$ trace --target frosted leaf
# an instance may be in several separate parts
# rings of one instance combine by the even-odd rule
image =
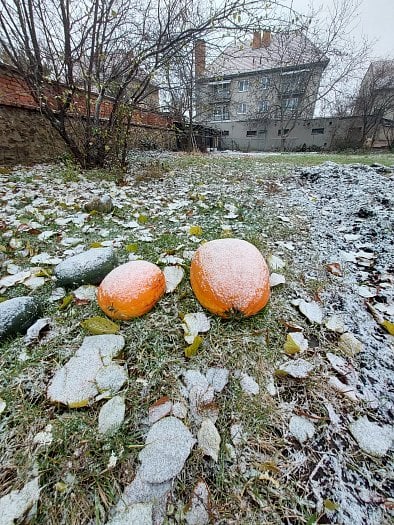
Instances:
[[[32,290],[35,290],[39,288],[45,284],[45,279],[44,277],[36,276],[32,276],[25,280],[23,284],[28,288]]]
[[[185,339],[188,344],[192,344],[195,338],[199,333],[203,333],[209,331],[210,327],[210,322],[206,315],[200,311],[196,313],[190,313],[185,315],[183,319],[182,327],[185,333]]]
[[[102,367],[97,373],[95,379],[98,391],[103,394],[105,394],[107,397],[119,391],[128,378],[126,370],[121,366],[115,363],[107,366]]]
[[[381,457],[385,455],[392,446],[394,435],[394,426],[385,425],[381,426],[375,423],[369,421],[367,417],[363,416],[356,421],[350,424],[349,427],[350,431],[360,447],[363,451],[374,456]]]
[[[246,439],[246,435],[244,431],[243,426],[241,423],[235,423],[231,425],[230,429],[230,433],[231,439],[234,445],[238,446]]]
[[[271,288],[277,286],[281,284],[285,284],[286,283],[286,279],[285,278],[282,274],[272,273],[270,276],[270,284]]]
[[[31,263],[34,264],[59,265],[62,262],[62,261],[63,260],[58,257],[52,256],[49,254],[45,252],[44,252],[32,257],[31,259]]]
[[[284,350],[287,355],[291,355],[302,352],[306,351],[308,348],[308,341],[301,332],[293,332],[288,334],[284,346]]]
[[[107,469],[112,469],[116,466],[118,459],[118,458],[114,452],[112,450],[111,453],[107,466]]]
[[[342,383],[337,377],[333,376],[329,376],[328,380],[328,384],[336,391],[342,394],[350,400],[354,402],[358,402],[358,397],[357,392],[355,388],[349,385]]]
[[[66,293],[67,293],[65,289],[61,287],[60,287],[53,289],[51,296],[47,299],[51,302],[55,302],[65,297]]]
[[[65,237],[67,238],[63,238],[60,243],[63,246],[70,247],[78,245],[79,243],[83,243],[84,239],[83,238],[73,237]]]
[[[289,427],[290,433],[302,444],[308,440],[308,439],[312,438],[315,432],[315,428],[312,422],[305,418],[295,415],[290,418]]]
[[[355,356],[364,349],[363,343],[356,338],[353,333],[347,332],[340,336],[338,343],[338,348],[342,350],[346,354],[350,356]]]
[[[148,420],[151,425],[166,416],[172,411],[173,405],[172,401],[166,396],[164,396],[150,406],[148,412]]]
[[[139,459],[141,462],[141,466],[139,470],[139,475],[142,480],[151,483],[161,483],[177,476],[182,469],[186,460],[190,453],[195,441],[187,427],[177,418],[170,416],[155,423],[150,429],[146,438],[146,446],[139,452]]]
[[[343,320],[338,316],[334,314],[325,320],[324,324],[328,330],[338,333],[344,333],[346,328],[346,327]]]
[[[328,352],[326,355],[333,369],[343,376],[345,376],[349,382],[349,380],[353,382],[357,380],[357,374],[352,366],[343,358],[332,353]]]
[[[153,504],[149,502],[145,503],[136,503],[126,507],[126,508],[121,511],[116,513],[110,520],[106,522],[106,525],[153,525],[152,513],[153,511]]]
[[[214,367],[208,369],[205,375],[209,383],[213,388],[215,392],[221,392],[226,385],[228,381],[229,372],[226,368]]]
[[[56,235],[57,232],[53,231],[42,231],[37,237],[38,240],[43,241],[47,240],[53,236]]]
[[[31,277],[31,272],[27,270],[28,271],[21,271],[15,274],[9,275],[4,277],[0,279],[0,289],[4,287],[4,288],[8,288],[14,286],[23,282],[30,277]]]
[[[97,291],[97,287],[93,285],[83,285],[78,288],[72,292],[74,296],[77,300],[84,301],[93,301],[96,299]]]
[[[12,491],[8,494],[0,498],[0,507],[1,525],[14,525],[15,522],[19,522],[28,513],[31,518],[36,512],[35,506],[39,499],[40,490],[39,485],[39,478],[37,477],[26,484],[22,489]]]
[[[276,270],[284,268],[286,264],[279,256],[274,255],[270,255],[267,259],[268,264],[271,270]]]
[[[271,376],[268,380],[266,384],[266,390],[270,396],[275,396],[277,392],[275,385],[274,378]]]
[[[163,264],[172,265],[181,265],[185,263],[184,259],[173,255],[164,255],[162,256],[161,256],[158,262]]]
[[[53,439],[52,430],[52,426],[53,425],[49,424],[44,428],[44,430],[36,434],[33,439],[33,443],[39,445],[45,446],[49,446],[52,443]]]
[[[209,513],[209,493],[208,488],[205,482],[201,480],[196,485],[193,490],[192,496],[189,508],[185,515],[185,520],[187,525],[208,525],[210,520]]]
[[[0,399],[0,416],[3,413],[6,407],[7,406],[5,401],[1,398]]]
[[[253,377],[245,373],[241,373],[239,377],[240,377],[240,385],[243,392],[248,394],[251,395],[256,395],[258,394],[260,390],[259,386]]]
[[[209,456],[216,462],[218,461],[218,457],[220,446],[221,439],[219,433],[216,428],[214,424],[209,418],[203,420],[200,428],[197,435],[198,443],[199,448],[201,449],[204,455]]]
[[[123,336],[110,334],[86,337],[81,346],[70,360],[60,369],[56,372],[49,385],[47,391],[47,395],[51,402],[64,404],[74,408],[88,405],[95,397],[99,392],[98,386],[96,382],[96,378],[99,373],[104,368],[112,363],[112,358],[116,357],[124,347],[125,342]],[[100,385],[106,387],[113,384],[112,379],[119,386],[120,380],[124,381],[125,377],[123,369],[118,365],[114,365],[117,369],[115,376],[111,371],[107,376],[104,371]],[[119,370],[118,369],[122,369],[122,378]]]
[[[361,286],[357,287],[357,294],[364,298],[371,298],[376,296],[377,294],[376,288],[372,288],[367,286]]]
[[[166,293],[170,293],[174,291],[183,279],[185,272],[181,266],[168,266],[163,269],[163,272],[165,277],[166,285]]]
[[[172,415],[180,419],[184,419],[187,415],[188,409],[187,411],[187,407],[184,403],[180,402],[174,402],[172,408]]]
[[[104,404],[101,409],[99,414],[98,425],[98,430],[100,434],[104,434],[109,435],[115,433],[119,429],[123,422],[125,414],[125,404],[124,399],[120,396],[115,396]]]
[[[307,377],[314,368],[312,364],[307,361],[303,359],[298,359],[293,361],[289,361],[285,363],[278,368],[279,372],[284,372],[294,378],[302,379]]]
[[[50,326],[51,318],[43,318],[37,320],[33,325],[29,327],[24,338],[24,342],[28,345],[34,342],[39,340],[41,335],[43,330],[44,331]]]
[[[309,302],[301,300],[298,307],[300,311],[310,322],[314,323],[321,324],[323,319],[323,313],[321,307],[315,302]]]

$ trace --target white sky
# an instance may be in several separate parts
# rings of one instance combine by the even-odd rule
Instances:
[[[371,52],[372,58],[394,58],[394,0],[360,0],[359,21],[358,26],[354,33],[354,37],[359,37],[363,34],[367,37],[369,41],[374,42]],[[311,3],[311,0],[293,0],[293,7],[302,13],[308,11],[308,7]],[[333,0],[312,0],[315,7],[330,5]],[[285,0],[286,5],[290,5],[292,0]]]

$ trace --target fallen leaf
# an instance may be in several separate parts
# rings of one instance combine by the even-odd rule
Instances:
[[[92,334],[96,335],[109,334],[115,334],[119,332],[120,326],[112,321],[103,317],[95,316],[85,320],[80,323],[83,328]]]
[[[202,226],[195,225],[194,226],[190,226],[189,230],[189,234],[192,236],[202,237],[203,229],[200,227]]]
[[[198,312],[196,313],[188,313],[183,316],[183,320],[182,327],[185,333],[185,339],[188,344],[193,344],[195,338],[199,333],[203,333],[209,331],[210,327],[210,322],[206,315],[202,312]]]
[[[126,252],[131,253],[136,253],[138,250],[138,244],[136,243],[130,243],[132,244],[127,244],[125,247]]]
[[[218,457],[220,445],[221,440],[220,435],[214,424],[209,418],[203,420],[203,421],[197,435],[198,443],[199,448],[201,449],[204,455],[209,456],[216,462],[218,461]]]
[[[276,270],[284,268],[286,264],[279,256],[274,255],[270,255],[267,259],[268,264],[271,269],[272,270]]]
[[[386,320],[383,320],[380,324],[390,335],[394,335],[394,323],[390,321]]]
[[[189,358],[194,357],[197,353],[200,346],[203,340],[203,338],[202,337],[197,335],[198,336],[195,336],[193,341],[192,344],[185,348],[185,357]]]
[[[173,292],[183,279],[185,272],[181,266],[175,265],[177,266],[168,266],[163,269],[164,274],[166,283],[166,293],[170,293]]]
[[[343,275],[342,269],[339,263],[329,263],[331,264],[327,264],[326,267],[327,271],[331,273],[336,276],[342,277]]]
[[[301,332],[294,332],[287,335],[286,341],[284,345],[284,350],[287,355],[293,355],[304,351],[308,349],[308,341]]]
[[[272,273],[270,276],[270,284],[271,288],[277,286],[281,284],[285,284],[286,283],[286,279],[285,278],[282,274]]]
[[[74,298],[75,297],[71,294],[68,294],[62,301],[62,302],[59,307],[59,310],[64,310],[68,308],[72,302]]]
[[[325,499],[323,502],[324,507],[328,510],[330,511],[334,511],[339,510],[340,506],[340,505],[336,503],[329,499]]]
[[[323,314],[322,310],[319,305],[315,302],[308,302],[304,300],[300,300],[298,307],[300,311],[310,322],[314,323],[321,324],[323,319]]]

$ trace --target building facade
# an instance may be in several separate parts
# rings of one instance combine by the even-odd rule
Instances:
[[[268,128],[271,121],[275,121],[278,128],[278,146],[283,142],[283,134],[288,133],[295,121],[313,118],[321,77],[328,61],[304,35],[298,32],[276,33],[265,31],[254,33],[251,45],[227,48],[209,67],[205,67],[205,43],[199,43],[196,50],[196,94],[197,120],[220,130],[224,143],[241,150],[247,149],[252,143],[255,149],[268,150]]]

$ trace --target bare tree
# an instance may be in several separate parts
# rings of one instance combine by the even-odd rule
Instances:
[[[362,128],[361,145],[365,145],[366,141],[373,142],[380,127],[382,128],[389,145],[392,144],[392,130],[394,118],[394,60],[382,60],[371,63],[367,71],[361,84],[359,92],[354,105],[354,115],[361,117],[362,123]]]
[[[206,4],[192,0],[141,0],[137,3],[125,0],[3,0],[0,15],[0,43],[9,61],[24,81],[42,113],[62,137],[79,163],[85,167],[101,166],[114,155],[124,163],[128,132],[133,111],[146,97],[156,73],[196,38],[220,27],[230,30],[238,28],[240,24],[236,15],[241,9],[249,21],[262,3],[255,0],[222,0],[215,4]]]

